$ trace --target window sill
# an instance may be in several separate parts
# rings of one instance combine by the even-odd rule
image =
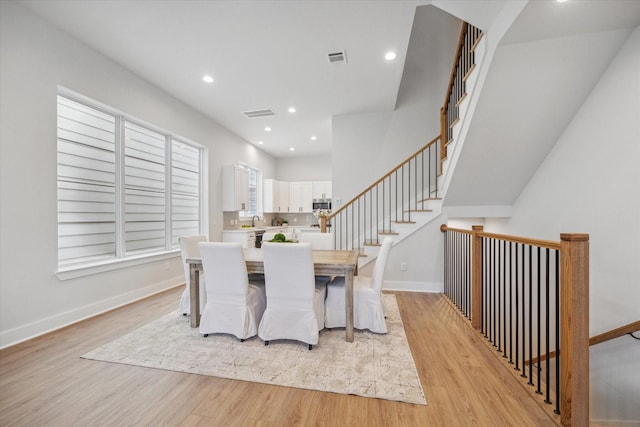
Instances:
[[[129,258],[105,261],[79,266],[74,266],[60,269],[54,273],[59,280],[66,280],[93,275],[116,270],[165,260],[174,258],[180,255],[180,249],[175,249],[171,251],[151,255],[147,254]]]

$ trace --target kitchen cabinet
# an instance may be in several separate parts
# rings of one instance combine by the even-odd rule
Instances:
[[[264,212],[271,213],[284,213],[289,212],[289,197],[290,191],[288,182],[283,182],[272,179],[263,179],[263,189],[264,193],[263,208]]]
[[[313,211],[312,206],[313,197],[312,190],[312,182],[290,182],[289,205],[289,212],[298,213],[310,213]]]
[[[309,213],[313,212],[313,199],[326,198],[331,198],[331,181],[313,182],[289,182],[279,181],[272,179],[265,179],[263,182],[264,205],[264,212],[271,213]]]
[[[250,248],[255,247],[256,233],[252,230],[234,230],[222,231],[222,242],[239,242],[243,248]]]
[[[246,169],[231,165],[225,165],[222,169],[223,199],[222,206],[222,211],[243,211],[248,209],[248,173]]]
[[[264,212],[269,213],[277,212],[280,201],[279,182],[273,179],[263,179],[263,208]]]
[[[332,197],[332,181],[319,181],[312,183],[312,199],[322,199],[326,198],[328,199]]]
[[[279,202],[277,206],[278,210],[275,212],[287,213],[285,212],[290,212],[290,183],[281,181],[279,184]]]

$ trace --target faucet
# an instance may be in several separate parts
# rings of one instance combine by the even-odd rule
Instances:
[[[252,227],[255,227],[255,219],[258,218],[256,219],[260,220],[260,218],[258,215],[254,215],[252,218]]]

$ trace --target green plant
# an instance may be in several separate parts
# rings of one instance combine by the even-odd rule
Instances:
[[[288,243],[292,243],[295,241],[291,240],[287,240],[285,235],[281,233],[277,233],[273,238],[272,240],[269,240],[269,242]]]
[[[286,237],[285,235],[281,233],[277,233],[270,242],[284,242],[286,241]]]

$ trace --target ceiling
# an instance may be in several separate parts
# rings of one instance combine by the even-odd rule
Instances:
[[[90,46],[253,144],[264,143],[258,147],[277,158],[331,154],[331,118],[335,115],[394,110],[416,7],[430,2],[413,0],[325,1],[246,1],[163,1],[159,0],[133,1],[22,0],[24,4],[41,16]],[[328,53],[346,51],[347,63],[335,64],[329,62]],[[276,114],[268,117],[248,118],[242,112],[271,109]],[[388,61],[383,57],[389,50],[397,53],[396,60]],[[214,83],[206,83],[201,79],[206,73],[214,78]],[[287,112],[290,106],[297,108],[294,114]]]

